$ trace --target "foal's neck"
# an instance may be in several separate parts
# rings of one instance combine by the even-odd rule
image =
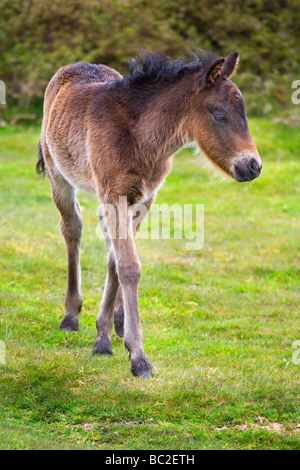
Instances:
[[[135,127],[135,135],[138,147],[144,154],[149,156],[151,159],[156,158],[160,160],[165,160],[171,156],[190,140],[188,129],[188,115],[186,103],[186,99],[184,87],[177,83],[173,84],[165,85],[142,98],[144,99],[142,111]]]

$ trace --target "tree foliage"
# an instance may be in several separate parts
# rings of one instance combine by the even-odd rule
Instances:
[[[41,101],[48,81],[60,66],[77,61],[104,63],[118,69],[122,73],[126,73],[128,60],[138,54],[142,49],[155,50],[175,58],[186,54],[193,48],[209,49],[223,56],[234,50],[239,50],[241,57],[240,69],[235,80],[246,97],[248,112],[263,114],[290,107],[291,82],[300,76],[299,62],[300,10],[298,0],[169,0],[49,0],[0,0],[1,11],[0,20],[0,78],[6,82],[8,100],[29,110],[33,103]]]

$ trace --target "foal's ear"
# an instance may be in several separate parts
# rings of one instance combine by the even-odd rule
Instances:
[[[209,87],[215,84],[216,80],[221,76],[223,72],[223,68],[225,60],[224,58],[221,58],[217,59],[209,65],[204,74],[204,76],[203,80],[201,84],[205,87]]]
[[[225,61],[223,69],[223,74],[224,78],[228,78],[232,77],[235,73],[237,69],[239,61],[239,53],[240,52],[236,51],[229,54]]]

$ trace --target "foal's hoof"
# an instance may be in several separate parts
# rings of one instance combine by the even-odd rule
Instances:
[[[99,340],[97,337],[92,353],[93,351],[93,355],[98,354],[109,356],[113,355],[112,354],[112,351],[111,344],[108,338],[102,337]]]
[[[142,371],[141,371],[137,374],[133,374],[134,376],[141,377],[143,379],[151,379],[152,377],[152,375],[151,370],[144,370]]]
[[[79,323],[78,319],[70,316],[66,316],[68,317],[64,317],[60,325],[60,329],[64,331],[78,331],[79,327]]]
[[[121,308],[115,311],[114,314],[114,321],[115,331],[118,336],[123,338],[124,336],[124,310],[122,306]]]
[[[124,324],[119,324],[115,322],[115,331],[118,336],[122,338],[124,337]]]
[[[138,358],[140,359],[132,360],[131,363],[131,370],[132,374],[136,377],[140,377],[144,379],[152,379],[151,366],[148,360],[144,358]]]

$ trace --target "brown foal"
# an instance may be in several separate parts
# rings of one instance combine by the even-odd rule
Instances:
[[[104,211],[101,224],[104,231],[108,257],[106,282],[100,309],[96,322],[97,334],[93,353],[111,354],[111,333],[114,321],[117,334],[124,337],[124,344],[130,354],[132,374],[146,378],[151,378],[151,366],[144,352],[138,309],[138,287],[142,268],[135,248],[132,205],[139,204],[149,211],[159,187],[170,170],[174,153],[188,142],[196,142],[209,161],[222,172],[241,182],[252,180],[259,176],[262,167],[259,155],[249,133],[243,97],[237,87],[230,80],[237,66],[239,56],[236,51],[223,58],[202,52],[190,61],[171,61],[167,57],[153,53],[144,53],[137,61],[133,61],[129,75],[124,77],[108,66],[79,63],[63,67],[52,78],[45,93],[44,111],[37,168],[40,173],[46,170],[51,186],[53,200],[61,214],[60,227],[66,243],[68,262],[68,284],[65,302],[65,313],[60,327],[65,330],[77,330],[79,314],[82,304],[80,270],[80,247],[82,228],[81,210],[75,194],[77,188],[94,193],[102,205],[111,204],[116,210],[116,222]],[[120,208],[120,196],[126,197],[127,211]],[[121,236],[119,228],[126,229],[126,237]]]

